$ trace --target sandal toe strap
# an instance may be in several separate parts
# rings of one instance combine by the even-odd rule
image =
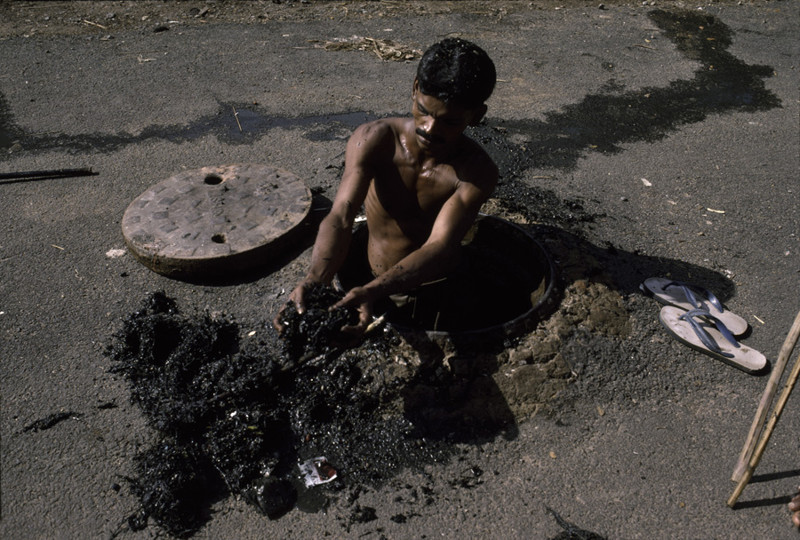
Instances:
[[[711,321],[726,340],[730,342],[735,347],[739,349],[740,345],[728,328],[716,317],[706,310],[700,309],[695,309],[682,314],[679,319],[687,321],[705,347],[711,351],[731,359],[734,355],[730,353],[723,352],[719,346],[697,319],[697,317],[702,317]]]
[[[697,309],[701,309],[702,305],[697,298],[695,291],[703,297],[715,308],[720,312],[724,310],[723,306],[717,297],[710,291],[701,287],[678,281],[672,281],[665,286],[664,289],[673,286],[680,287],[689,302]]]

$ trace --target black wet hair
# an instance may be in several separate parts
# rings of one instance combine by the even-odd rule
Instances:
[[[447,38],[433,45],[426,50],[417,68],[417,79],[420,91],[445,102],[457,104],[467,108],[475,108],[483,104],[492,93],[496,82],[496,72],[494,64],[486,52],[474,43],[458,38]]]

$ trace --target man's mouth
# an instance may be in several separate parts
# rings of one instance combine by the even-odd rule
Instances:
[[[423,140],[430,144],[439,144],[443,142],[442,137],[432,136],[420,129],[416,129],[416,134]]]

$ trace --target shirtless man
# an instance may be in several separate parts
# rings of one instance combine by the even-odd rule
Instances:
[[[425,283],[443,276],[457,265],[460,243],[476,218],[480,208],[494,190],[498,177],[497,167],[482,148],[464,134],[465,128],[478,124],[488,110],[485,102],[492,93],[496,80],[495,65],[484,51],[469,41],[452,38],[433,45],[425,52],[419,64],[412,91],[412,117],[380,119],[360,126],[348,141],[343,176],[331,210],[322,222],[312,251],[310,267],[306,276],[289,297],[301,314],[304,310],[304,293],[314,283],[330,284],[345,260],[351,242],[354,219],[364,205],[368,227],[367,255],[374,279],[350,290],[334,307],[350,306],[359,310],[359,324],[343,330],[362,333],[371,321],[374,303],[395,294],[409,291]],[[280,313],[274,322],[280,329]]]

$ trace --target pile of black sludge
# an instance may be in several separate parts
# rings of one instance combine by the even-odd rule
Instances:
[[[380,482],[408,465],[442,460],[444,449],[420,443],[410,422],[401,414],[386,414],[382,407],[398,398],[400,383],[388,384],[380,377],[389,345],[378,340],[334,356],[316,323],[309,323],[310,318],[324,313],[324,318],[340,327],[341,315],[329,313],[327,307],[338,298],[326,293],[309,297],[306,318],[291,319],[286,329],[291,335],[283,344],[240,339],[238,324],[227,318],[181,314],[174,301],[159,292],[149,295],[143,308],[127,317],[108,348],[113,371],[124,376],[130,385],[132,401],[140,407],[157,436],[153,445],[136,456],[130,484],[142,508],[126,520],[133,531],[146,527],[150,517],[172,536],[189,537],[210,520],[212,504],[232,495],[241,496],[267,517],[277,519],[296,506],[307,489],[334,496],[348,484]],[[298,472],[298,463],[324,455],[340,474],[334,481],[306,489]],[[297,356],[323,355],[325,362],[302,362]]]
[[[356,324],[359,316],[354,309],[346,308],[329,309],[343,296],[333,288],[320,284],[312,284],[305,293],[306,312],[301,315],[288,303],[281,316],[282,327],[281,336],[285,345],[285,350],[287,358],[302,360],[334,352],[347,338],[341,331],[342,327]]]

